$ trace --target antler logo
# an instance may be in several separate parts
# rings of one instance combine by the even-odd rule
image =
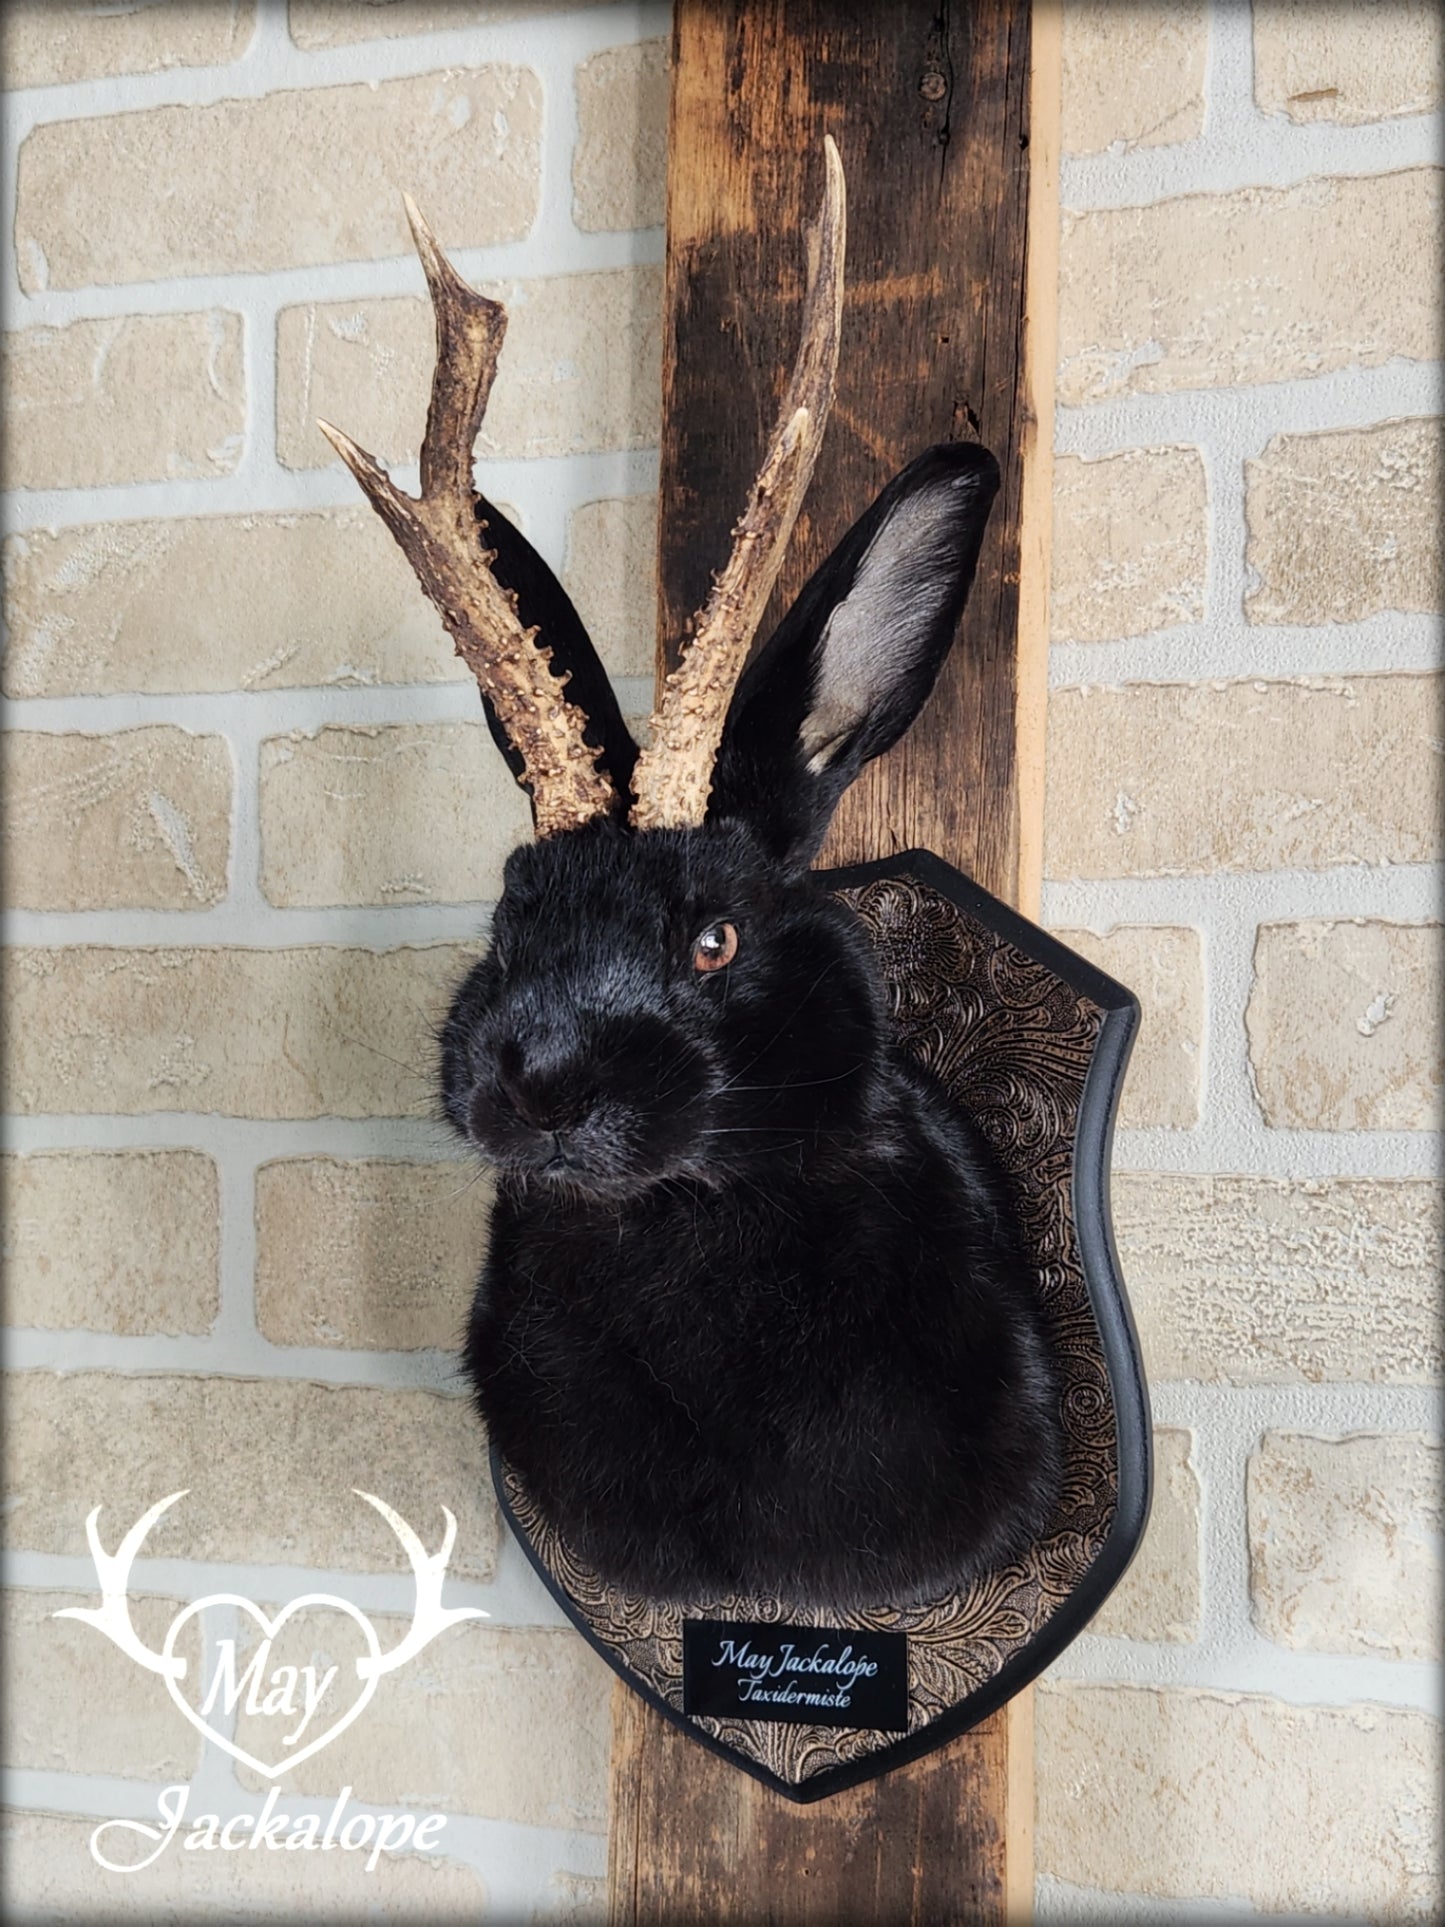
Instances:
[[[387,1521],[407,1553],[415,1577],[416,1599],[412,1626],[399,1644],[384,1654],[369,1617],[349,1601],[335,1595],[314,1592],[292,1600],[272,1617],[243,1595],[215,1592],[185,1606],[173,1617],[160,1652],[143,1644],[130,1617],[128,1590],[130,1569],[155,1521],[188,1493],[186,1488],[160,1500],[129,1530],[114,1556],[105,1552],[98,1533],[99,1506],[87,1518],[87,1535],[101,1591],[100,1608],[65,1608],[53,1616],[78,1619],[105,1633],[131,1660],[162,1677],[176,1706],[202,1734],[270,1780],[321,1750],[352,1724],[367,1706],[381,1678],[408,1662],[447,1628],[462,1621],[490,1617],[479,1608],[443,1609],[440,1592],[456,1535],[456,1518],[444,1506],[445,1532],[440,1550],[430,1555],[408,1523],[380,1497],[355,1491]],[[342,1679],[340,1666],[271,1666],[273,1644],[285,1625],[307,1611],[340,1612],[359,1628],[367,1651],[354,1659],[355,1683]],[[236,1639],[217,1640],[218,1657],[202,1702],[195,1706],[182,1690],[189,1663],[175,1648],[188,1621],[218,1605],[233,1607],[253,1621],[262,1636],[247,1664],[238,1672]],[[278,1740],[285,1753],[271,1763],[263,1762],[210,1722],[208,1714],[233,1712],[240,1706],[246,1713],[284,1721],[289,1728]],[[303,1745],[298,1743],[317,1715],[334,1714],[327,1725]]]

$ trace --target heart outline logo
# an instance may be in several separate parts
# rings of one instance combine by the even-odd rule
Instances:
[[[368,1705],[380,1678],[409,1662],[445,1630],[463,1621],[492,1617],[484,1608],[443,1608],[441,1589],[458,1529],[450,1508],[441,1507],[446,1526],[439,1551],[429,1554],[413,1529],[385,1500],[357,1488],[353,1491],[384,1518],[402,1544],[412,1568],[416,1596],[411,1626],[398,1645],[383,1654],[368,1616],[338,1595],[313,1593],[291,1600],[270,1619],[247,1597],[232,1593],[213,1593],[182,1608],[170,1624],[162,1652],[146,1646],[130,1618],[130,1569],[153,1524],[189,1490],[179,1490],[156,1502],[125,1534],[115,1554],[106,1553],[97,1529],[101,1506],[93,1508],[86,1521],[86,1533],[101,1592],[100,1607],[69,1607],[56,1610],[50,1617],[76,1619],[105,1634],[125,1655],[147,1670],[162,1676],[174,1702],[197,1731],[271,1781],[336,1739]],[[190,1618],[217,1603],[238,1607],[260,1625],[268,1643],[287,1620],[306,1607],[322,1606],[343,1612],[364,1630],[368,1651],[354,1662],[363,1688],[347,1714],[279,1766],[268,1766],[218,1732],[181,1695],[176,1683],[186,1675],[188,1662],[174,1651],[179,1628]]]
[[[170,1697],[191,1724],[207,1738],[267,1779],[274,1779],[315,1754],[345,1731],[368,1705],[379,1684],[381,1647],[368,1617],[347,1600],[330,1594],[307,1594],[291,1600],[271,1618],[246,1596],[230,1593],[210,1594],[181,1608],[168,1628],[161,1656],[169,1663],[175,1658],[175,1644],[184,1623],[212,1606],[231,1605],[243,1610],[262,1630],[266,1653],[284,1623],[307,1608],[324,1607],[340,1611],[361,1628],[367,1641],[369,1666],[355,1661],[362,1688],[348,1710],[318,1737],[275,1766],[267,1766],[239,1744],[217,1731],[181,1693],[179,1680],[185,1676],[168,1666],[164,1679]]]

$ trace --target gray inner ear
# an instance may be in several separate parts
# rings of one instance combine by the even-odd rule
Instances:
[[[810,774],[820,774],[886,694],[911,674],[949,600],[956,581],[957,512],[952,501],[954,490],[971,485],[969,477],[927,488],[901,502],[882,525],[865,552],[848,595],[833,609],[821,636],[812,708],[801,726],[800,739]]]

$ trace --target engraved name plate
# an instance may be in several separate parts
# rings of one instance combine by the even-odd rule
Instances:
[[[907,1637],[897,1632],[690,1619],[682,1624],[684,1712],[692,1715],[902,1732],[908,1727]]]

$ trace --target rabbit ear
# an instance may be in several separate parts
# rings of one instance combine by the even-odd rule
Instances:
[[[490,571],[504,589],[516,592],[518,617],[525,627],[540,629],[540,641],[550,653],[553,673],[568,676],[567,699],[584,713],[586,742],[600,751],[598,766],[611,780],[614,816],[624,814],[638,748],[626,725],[611,684],[575,606],[548,564],[526,538],[485,498],[478,496],[476,512],[486,531],[478,538],[496,553]],[[483,702],[490,735],[520,782],[525,765],[483,692]]]
[[[815,856],[838,800],[866,762],[890,748],[908,728],[928,697],[952,642],[970,588],[1000,471],[992,455],[976,444],[947,444],[927,451],[894,479],[809,580],[786,617],[743,675],[729,711],[714,776],[709,818],[738,817],[750,823],[775,855],[802,866]]]

